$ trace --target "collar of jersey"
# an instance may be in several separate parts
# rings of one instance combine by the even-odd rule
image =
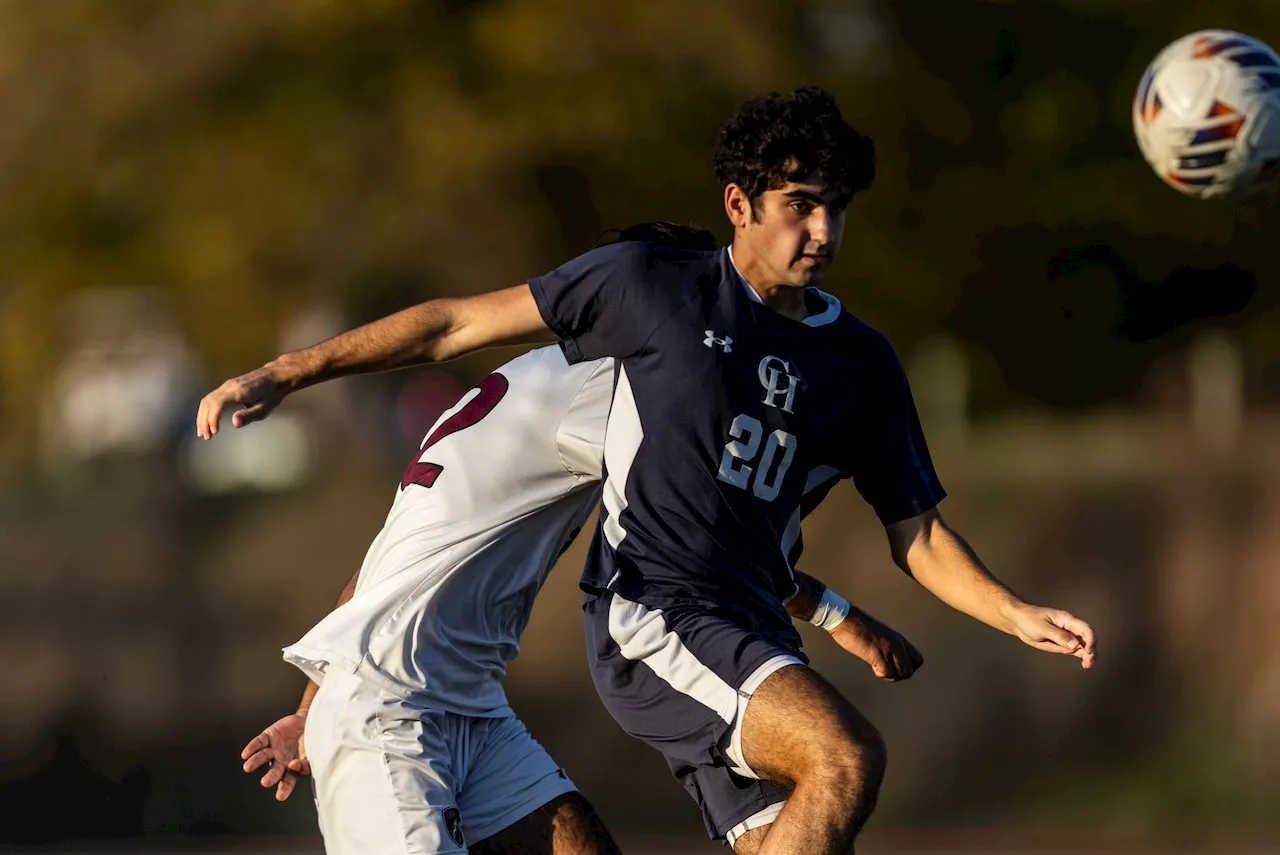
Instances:
[[[834,321],[839,315],[841,311],[841,304],[836,297],[813,286],[808,286],[807,290],[816,294],[823,299],[827,306],[825,310],[817,314],[807,316],[801,322],[808,326],[814,327],[826,325]],[[733,259],[732,246],[726,247],[731,266],[748,297],[752,302],[763,304],[762,300],[754,288],[741,273]]]

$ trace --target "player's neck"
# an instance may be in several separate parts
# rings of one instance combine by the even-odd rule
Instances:
[[[747,251],[740,249],[735,253],[734,248],[730,246],[730,260],[740,276],[763,305],[775,312],[796,321],[802,321],[810,315],[806,302],[806,288],[787,285],[779,283],[769,273],[760,262]]]

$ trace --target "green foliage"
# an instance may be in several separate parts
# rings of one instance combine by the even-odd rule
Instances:
[[[281,320],[317,298],[340,300],[360,319],[376,305],[512,285],[586,248],[603,229],[655,217],[697,222],[728,236],[708,162],[711,136],[739,99],[812,81],[835,90],[848,116],[878,140],[882,179],[851,211],[845,255],[832,286],[861,314],[888,330],[902,349],[939,328],[965,340],[976,356],[978,403],[996,410],[1024,402],[1075,408],[1131,398],[1152,359],[1180,342],[1176,334],[1134,345],[1117,334],[1128,286],[1104,265],[1051,277],[1052,261],[1081,247],[1110,246],[1139,280],[1158,280],[1177,268],[1237,262],[1264,283],[1247,312],[1229,319],[1262,355],[1276,340],[1275,253],[1268,251],[1276,190],[1242,204],[1208,204],[1182,199],[1155,179],[1138,156],[1129,127],[1129,100],[1143,66],[1164,43],[1198,26],[1229,26],[1280,44],[1280,11],[1268,0],[1218,2],[1095,0],[770,3],[763,0],[592,2],[588,0],[489,0],[485,2],[234,0],[195,4],[112,0],[10,1],[0,6],[0,101],[3,111],[0,229],[0,396],[9,453],[31,450],[41,392],[60,359],[59,308],[68,291],[142,285],[162,287],[213,378],[243,370],[274,354]]]

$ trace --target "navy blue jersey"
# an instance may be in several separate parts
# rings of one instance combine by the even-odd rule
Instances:
[[[609,356],[617,359],[617,377],[605,442],[605,477],[599,526],[581,582],[585,590],[611,589],[630,600],[657,607],[694,602],[731,615],[742,625],[799,642],[783,604],[795,591],[792,570],[800,545],[800,521],[838,480],[849,477],[886,525],[933,508],[944,494],[930,460],[902,366],[887,338],[843,309],[834,297],[810,288],[811,316],[801,323],[762,306],[735,268],[728,251],[694,252],[628,241],[596,249],[529,283],[536,302],[571,362]]]

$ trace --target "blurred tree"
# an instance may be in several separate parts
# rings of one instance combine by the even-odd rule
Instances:
[[[1197,4],[1081,0],[918,2],[808,0],[804,3],[545,0],[468,2],[237,0],[191,6],[150,0],[76,0],[39,4],[0,0],[0,159],[1,402],[7,415],[3,451],[24,456],[34,445],[37,402],[64,349],[56,320],[64,294],[85,288],[151,285],[163,288],[214,379],[272,356],[281,320],[313,300],[337,298],[358,320],[409,300],[513,284],[583,249],[605,228],[658,217],[699,222],[727,235],[707,159],[715,130],[741,97],[813,81],[835,90],[848,116],[877,138],[882,159],[879,185],[850,212],[846,257],[831,286],[903,348],[941,328],[975,350],[977,406],[988,411],[1025,403],[1079,408],[1126,396],[1167,340],[1134,346],[1119,339],[1124,284],[1102,268],[1052,277],[1054,258],[1092,246],[1108,246],[1141,281],[1158,281],[1184,267],[1210,269],[1230,262],[1264,282],[1277,266],[1268,244],[1276,189],[1243,203],[1207,204],[1181,198],[1157,181],[1138,156],[1129,126],[1129,99],[1142,68],[1164,43],[1194,27],[1233,26],[1280,43],[1280,11],[1268,0]],[[1260,353],[1276,338],[1276,299],[1263,289],[1236,323]],[[1056,370],[1065,346],[1074,370]]]

